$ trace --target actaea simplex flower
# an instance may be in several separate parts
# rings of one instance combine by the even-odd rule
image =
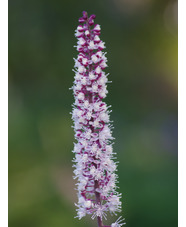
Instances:
[[[117,167],[116,162],[114,162],[114,155],[112,147],[112,128],[109,116],[110,111],[107,109],[109,108],[103,100],[108,93],[107,88],[108,79],[107,78],[108,74],[105,74],[104,70],[107,66],[107,59],[103,50],[105,47],[105,43],[100,40],[100,25],[94,23],[95,15],[88,16],[87,12],[83,11],[83,17],[79,18],[80,25],[77,28],[75,35],[78,40],[76,48],[79,53],[77,59],[75,59],[75,80],[72,88],[74,93],[75,101],[73,105],[72,118],[74,121],[75,139],[78,141],[74,144],[74,151],[75,155],[73,168],[75,166],[74,175],[75,173],[74,179],[77,179],[78,203],[76,204],[77,208],[77,217],[80,219],[87,214],[90,214],[93,220],[97,216],[98,226],[103,227],[103,218],[106,218],[108,210],[111,214],[115,214],[121,211],[121,204],[120,199],[121,195],[116,190],[117,176],[115,172]],[[119,218],[116,222],[111,224],[112,227],[119,227],[123,225],[121,218]]]

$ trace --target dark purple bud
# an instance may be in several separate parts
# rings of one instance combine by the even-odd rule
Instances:
[[[88,15],[86,11],[81,12],[83,13],[83,18],[86,20],[88,17]]]
[[[79,19],[79,23],[84,23],[85,21],[86,20],[82,17],[80,18]]]
[[[93,13],[90,17],[90,18],[95,19],[96,17],[95,13],[94,15]]]
[[[90,26],[94,24],[94,20],[91,18],[90,17],[88,22]]]
[[[94,20],[96,17],[93,13],[89,18],[89,25],[93,25],[94,24]]]
[[[87,30],[88,28],[87,24],[84,24],[83,26],[84,30]]]
[[[94,35],[98,35],[98,36],[102,33],[95,31],[93,31]]]

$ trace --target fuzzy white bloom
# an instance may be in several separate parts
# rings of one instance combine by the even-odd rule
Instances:
[[[93,14],[89,19],[84,11],[84,16],[79,19],[80,23],[85,23],[85,25],[79,25],[76,32],[79,55],[75,61],[75,79],[73,89],[75,100],[73,107],[72,116],[74,122],[75,138],[77,142],[74,146],[73,154],[75,152],[74,165],[74,178],[77,179],[78,200],[77,209],[77,217],[80,219],[87,214],[91,214],[94,219],[96,216],[101,223],[104,216],[106,219],[106,212],[110,212],[111,214],[115,214],[121,210],[120,194],[116,190],[116,182],[117,176],[115,172],[117,167],[116,163],[113,161],[112,140],[113,139],[109,114],[108,107],[103,100],[108,92],[106,88],[107,76],[103,71],[106,66],[107,59],[104,52],[102,51],[105,47],[104,43],[100,39],[100,25],[96,25],[91,29],[95,16]],[[113,227],[119,227],[123,225],[118,223],[121,221],[120,220],[110,225]]]
[[[120,223],[124,221],[124,219],[122,219],[121,215],[116,221],[116,222],[111,224],[111,227],[120,227],[126,224],[127,223]]]

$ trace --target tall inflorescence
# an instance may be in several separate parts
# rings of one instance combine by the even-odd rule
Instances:
[[[74,164],[74,178],[78,180],[77,187],[78,192],[77,217],[80,219],[87,214],[91,215],[93,220],[97,216],[98,226],[103,227],[103,218],[106,218],[106,211],[116,215],[116,212],[121,212],[121,204],[120,199],[121,195],[116,190],[117,176],[115,172],[117,167],[116,162],[113,161],[114,157],[112,146],[112,140],[113,140],[111,128],[112,128],[109,116],[110,111],[107,109],[109,108],[103,100],[108,92],[106,84],[108,83],[107,76],[103,70],[107,67],[107,59],[103,50],[105,47],[105,43],[100,40],[100,25],[94,23],[95,15],[88,16],[86,12],[83,12],[83,16],[79,20],[80,25],[77,28],[75,35],[78,39],[77,46],[78,56],[75,60],[75,79],[73,87],[72,87],[75,99],[73,107],[72,117],[74,121],[75,138],[77,141],[74,146],[73,152],[75,153]],[[120,218],[114,223],[112,223],[111,227],[118,227],[122,226]]]

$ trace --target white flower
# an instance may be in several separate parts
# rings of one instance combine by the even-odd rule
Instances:
[[[86,77],[83,77],[81,80],[82,85],[86,85],[87,82]]]
[[[79,39],[79,44],[82,45],[83,45],[87,42],[82,38]]]
[[[87,58],[83,58],[82,61],[83,65],[86,65],[88,62]]]
[[[81,118],[80,116],[78,120],[79,122],[80,123],[85,124],[86,123],[86,119],[84,119],[81,115]]]
[[[79,66],[78,68],[78,72],[81,73],[82,73],[86,72],[86,68],[83,66]]]
[[[79,100],[84,100],[84,93],[80,92],[77,97]]]
[[[102,152],[101,151],[99,148],[96,153],[96,158],[99,158],[100,157]]]
[[[97,84],[93,84],[92,87],[92,91],[94,92],[98,92],[98,85]]]
[[[96,76],[92,73],[94,72],[90,72],[89,75],[89,79],[92,80],[96,79]]]
[[[83,27],[79,25],[77,28],[78,31],[81,32],[83,31]]]
[[[106,68],[108,66],[105,61],[102,61],[100,65],[102,69],[103,68]]]
[[[84,106],[86,109],[89,105],[89,102],[86,100],[85,99]]]
[[[80,37],[83,33],[78,31],[76,31],[75,35],[76,37]]]
[[[100,74],[102,70],[100,70],[102,69],[98,66],[95,71],[97,74]]]
[[[81,145],[82,143],[83,147],[87,147],[87,145],[88,145],[86,140],[81,140]]]
[[[79,204],[81,204],[85,202],[85,201],[84,197],[80,195],[78,201]]]
[[[122,219],[121,215],[116,221],[116,222],[111,224],[111,227],[120,227],[126,224],[127,223],[120,223],[124,221],[124,219]]]
[[[103,112],[101,113],[100,113],[99,117],[102,121],[107,122],[109,122],[109,115],[107,113]]]
[[[78,211],[78,218],[80,219],[86,215],[86,211],[85,208],[80,208]]]
[[[102,41],[97,45],[102,49],[106,48],[105,47],[104,41],[103,43]]]
[[[97,118],[93,123],[94,128],[95,127],[99,127],[99,120]]]
[[[78,144],[80,143],[74,145],[74,151],[75,153],[79,153],[81,149],[81,146]]]
[[[110,154],[112,153],[113,149],[111,145],[107,145],[106,148],[107,153]]]
[[[113,195],[109,198],[109,202],[113,204],[113,205],[117,205],[119,202],[119,197],[115,195]]]
[[[94,28],[94,30],[100,31],[101,30],[100,25],[97,24]]]
[[[101,110],[104,111],[108,110],[107,109],[107,108],[106,104],[102,102]]]
[[[90,120],[92,116],[92,113],[91,112],[87,112],[86,116],[88,120]]]
[[[86,30],[85,33],[86,37],[87,36],[90,34],[88,30]]]
[[[103,85],[105,85],[106,81],[107,83],[107,78],[104,76],[103,76],[98,80],[98,84]]]
[[[91,58],[93,63],[97,63],[98,61],[98,57],[97,59],[96,55],[92,55],[92,57]]]
[[[88,130],[85,134],[85,138],[88,139],[90,139],[92,134],[91,130]]]
[[[77,83],[75,87],[73,88],[76,90],[81,90],[82,88],[82,87],[81,83]]]
[[[74,124],[74,129],[77,130],[82,128],[82,125],[78,122],[76,121]]]
[[[103,98],[107,97],[106,96],[107,90],[105,89],[103,89],[99,91],[99,95]]]
[[[85,178],[81,178],[81,182],[79,182],[78,186],[78,190],[80,190],[80,191],[85,189],[85,187],[87,183],[87,179]]]
[[[94,176],[95,176],[96,169],[95,166],[91,166],[90,170],[90,174]]]
[[[120,211],[121,203],[119,199],[119,196],[115,195],[112,195],[109,199],[109,200],[107,204],[110,211],[110,212],[115,213],[116,211]]]
[[[101,217],[101,220],[103,216],[106,220],[106,218],[105,207],[101,205],[97,205],[95,206],[96,210],[95,212],[92,216],[92,218],[93,220],[96,216]]]
[[[95,104],[94,102],[94,109],[95,111],[99,111],[100,107],[100,102],[96,102]]]
[[[95,46],[93,41],[90,41],[88,48],[91,50],[95,49]]]
[[[82,75],[77,72],[75,76],[75,80],[80,80]]]
[[[87,154],[83,154],[82,159],[83,162],[86,162],[88,159],[88,155]]]
[[[100,41],[100,39],[98,35],[97,34],[94,38],[95,41]]]
[[[95,180],[100,180],[102,176],[101,172],[100,171],[96,171],[95,178]]]
[[[91,148],[92,153],[95,153],[96,152],[98,148],[97,144],[94,143]]]
[[[108,126],[106,124],[100,133],[99,132],[99,137],[101,141],[102,142],[103,142],[108,139],[112,139],[111,132]]]
[[[84,203],[84,205],[86,208],[90,208],[92,206],[92,202],[90,200],[86,200]]]
[[[103,53],[100,51],[99,51],[95,54],[97,55],[101,58]]]
[[[76,115],[79,117],[82,116],[83,112],[82,110],[75,109],[78,111],[76,111]]]

